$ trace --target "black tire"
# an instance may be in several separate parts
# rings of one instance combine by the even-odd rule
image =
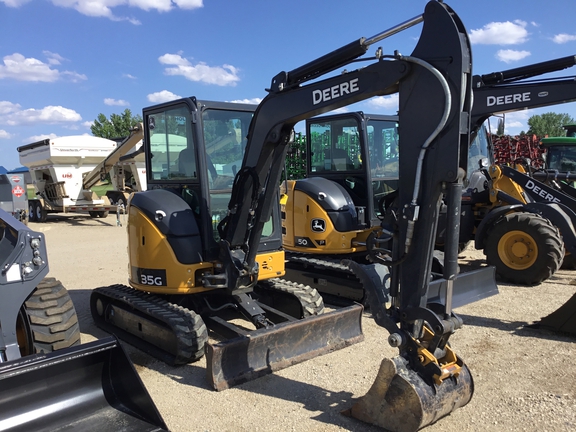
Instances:
[[[35,203],[35,218],[36,222],[45,222],[47,218],[47,212],[40,201],[39,203],[39,201]]]
[[[91,218],[96,218],[98,217],[98,213],[100,212],[94,211],[89,211],[89,214]]]
[[[97,217],[100,218],[106,218],[109,214],[109,212],[107,211],[97,211],[99,212],[95,212],[97,213]]]
[[[28,218],[30,222],[35,222],[37,221],[36,216],[36,206],[37,202],[35,201],[29,201],[29,205]]]
[[[72,301],[68,292],[56,278],[45,278],[28,298],[20,310],[17,326],[18,340],[22,356],[38,353],[46,353],[81,344],[81,338],[77,315]]]
[[[558,229],[548,220],[536,214],[519,212],[514,212],[504,216],[497,221],[487,235],[484,252],[489,265],[494,265],[499,278],[503,281],[528,286],[536,285],[549,278],[559,269],[564,255],[564,245]]]
[[[255,288],[255,292],[258,296],[258,300],[267,305],[283,312],[291,316],[299,319],[314,315],[318,315],[324,313],[324,303],[322,298],[316,289],[306,285],[288,281],[281,279],[272,279],[259,282]]]

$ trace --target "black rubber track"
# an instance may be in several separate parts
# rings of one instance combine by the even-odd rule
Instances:
[[[124,285],[114,285],[106,287],[97,288],[93,291],[90,302],[92,315],[95,322],[99,327],[115,335],[145,352],[171,365],[186,364],[200,359],[204,354],[204,346],[208,339],[208,333],[205,323],[199,315],[188,309],[166,301],[154,295],[139,291]],[[133,310],[135,315],[141,315],[163,323],[176,337],[176,351],[169,353],[156,347],[141,339],[110,324],[97,314],[96,301],[99,298],[129,311]]]
[[[306,285],[281,279],[275,278],[268,280],[259,282],[255,290],[256,294],[261,294],[265,297],[272,297],[272,304],[263,298],[259,299],[265,303],[280,310],[290,314],[296,318],[304,318],[309,316],[322,314],[324,311],[324,303],[322,298],[316,289]],[[298,314],[291,310],[283,310],[282,297],[287,297],[299,302],[300,306],[300,313]],[[279,297],[278,301],[274,301],[274,297]]]

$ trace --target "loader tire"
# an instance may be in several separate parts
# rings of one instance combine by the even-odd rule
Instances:
[[[288,281],[281,279],[271,279],[266,281],[260,281],[255,288],[255,292],[258,296],[258,300],[263,303],[279,310],[291,316],[299,319],[314,315],[321,315],[324,311],[324,303],[322,298],[316,289],[306,285]]]
[[[498,275],[502,281],[529,286],[537,285],[549,278],[560,268],[564,254],[564,245],[558,229],[548,220],[536,214],[530,213],[516,212],[505,215],[497,221],[487,235],[486,244],[484,251],[489,265],[495,266]]]
[[[46,353],[81,344],[81,340],[78,319],[73,303],[68,292],[56,278],[45,278],[25,302],[20,311],[17,325],[18,341],[22,356],[38,353]]]

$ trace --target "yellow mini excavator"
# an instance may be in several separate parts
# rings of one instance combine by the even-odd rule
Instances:
[[[448,344],[449,338],[463,323],[452,311],[452,288],[457,275],[458,216],[469,134],[471,102],[471,53],[467,33],[456,13],[443,2],[429,1],[423,14],[369,38],[361,38],[292,71],[278,73],[272,80],[268,94],[255,110],[242,105],[230,106],[187,98],[143,110],[149,191],[133,194],[128,203],[130,287],[116,286],[94,289],[90,308],[97,324],[174,363],[195,360],[206,349],[208,369],[215,388],[222,389],[355,341],[361,308],[358,304],[321,315],[322,303],[315,290],[276,279],[284,273],[278,194],[282,168],[295,123],[376,96],[399,93],[399,115],[403,147],[399,163],[400,186],[396,198],[384,220],[376,254],[391,271],[384,276],[375,265],[363,280],[374,320],[389,332],[389,343],[400,350],[395,360],[385,359],[373,388],[350,409],[351,416],[396,431],[418,430],[471,401],[474,381],[465,363]],[[428,299],[435,236],[441,202],[445,195],[453,230],[447,234],[444,271],[445,301],[430,303]],[[385,55],[379,47],[374,56],[363,57],[371,45],[423,22],[421,37],[411,55]],[[228,320],[236,314],[247,317],[253,328],[238,329],[238,320]],[[208,343],[206,326],[224,340]],[[355,217],[353,207],[340,208],[343,217]],[[351,63],[365,60],[366,66],[351,71]],[[348,69],[340,74],[327,75],[340,68]]]

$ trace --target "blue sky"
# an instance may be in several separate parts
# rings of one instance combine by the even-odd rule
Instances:
[[[16,147],[49,137],[90,134],[89,127],[99,114],[121,113],[128,107],[135,115],[145,107],[180,97],[192,96],[209,100],[258,102],[265,96],[272,77],[281,71],[295,68],[361,37],[370,37],[422,13],[427,2],[422,0],[360,0],[352,1],[289,0],[0,0],[0,164],[10,169],[20,166]],[[474,74],[483,74],[576,54],[576,1],[507,0],[474,2],[467,0],[446,1],[459,15],[472,38]],[[506,132],[515,134],[528,129],[527,120],[532,115],[552,111],[576,116],[576,103],[506,115]],[[419,26],[379,42],[387,55],[399,50],[402,54],[410,54],[420,33]],[[376,98],[351,107],[370,113],[394,114],[397,107],[395,98]],[[576,75],[575,67],[555,76]]]

